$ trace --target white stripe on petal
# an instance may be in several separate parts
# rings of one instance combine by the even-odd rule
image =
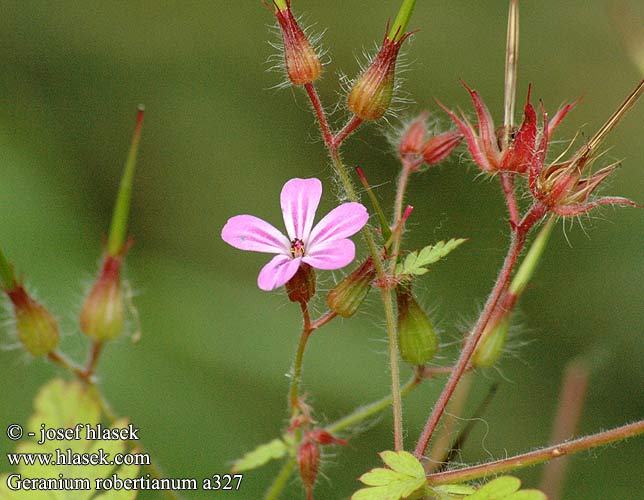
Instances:
[[[368,220],[369,216],[367,210],[361,203],[351,202],[340,205],[327,214],[312,230],[310,236],[309,241],[304,241],[308,249],[322,243],[343,239],[353,235],[362,229]]]
[[[309,236],[317,208],[320,201],[322,190],[321,181],[315,178],[305,179],[294,178],[288,181],[282,189],[280,197],[281,205],[285,226],[289,237],[291,241],[296,238],[305,241]]]

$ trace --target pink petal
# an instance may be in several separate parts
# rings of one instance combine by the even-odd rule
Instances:
[[[257,282],[259,288],[265,291],[271,291],[283,285],[291,279],[296,273],[300,265],[302,258],[293,259],[285,255],[277,255],[267,264],[260,271]]]
[[[355,245],[350,239],[341,239],[319,243],[312,248],[307,250],[307,255],[301,259],[306,263],[317,269],[328,270],[338,269],[352,262],[355,257]]]
[[[307,254],[310,254],[316,246],[328,242],[340,240],[346,238],[355,234],[362,229],[367,222],[369,217],[367,210],[362,204],[354,202],[349,202],[338,206],[321,219],[311,232],[309,240],[304,242],[307,248]]]
[[[305,179],[294,178],[288,181],[282,189],[280,199],[284,222],[290,240],[297,239],[306,240],[309,236],[317,208],[321,197],[322,187],[320,180],[315,178]]]
[[[230,218],[222,230],[221,236],[224,241],[234,247],[243,250],[268,253],[284,253],[288,254],[290,251],[290,241],[278,230],[275,227],[261,219],[250,215],[240,215]]]

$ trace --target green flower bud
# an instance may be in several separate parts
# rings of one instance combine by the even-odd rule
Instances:
[[[438,337],[427,315],[412,295],[410,285],[399,285],[396,289],[398,312],[398,346],[400,355],[403,360],[414,366],[423,365],[434,357],[439,347]]]
[[[40,304],[34,300],[29,296],[21,285],[16,284],[14,288],[6,291],[14,307],[15,318],[17,334],[19,339],[27,351],[34,356],[39,356],[47,354],[55,349],[59,342],[60,336],[58,326],[56,321],[52,314]]]
[[[96,281],[86,299],[80,314],[80,328],[89,337],[98,342],[102,342],[116,339],[123,330],[125,322],[125,303],[120,274],[122,256],[107,255],[104,260],[102,268]]]
[[[327,296],[327,303],[330,309],[341,316],[347,318],[354,315],[366,297],[370,289],[376,274],[372,258],[368,257],[365,262],[332,289]]]
[[[503,310],[502,313],[491,318],[482,335],[472,359],[473,366],[484,368],[492,367],[500,358],[505,348],[507,334],[509,329],[511,317],[511,313]]]

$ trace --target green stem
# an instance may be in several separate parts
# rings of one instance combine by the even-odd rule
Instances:
[[[392,404],[394,419],[394,444],[396,451],[403,450],[402,406],[400,394],[400,378],[397,347],[397,335],[392,295],[388,282],[388,277],[381,259],[381,255],[370,228],[365,226],[361,232],[373,261],[375,270],[381,285],[381,294],[387,327],[389,346],[389,357],[393,396]],[[324,141],[348,199],[357,203],[359,200],[350,176],[341,158],[337,141]],[[327,120],[314,85],[310,83],[307,93],[315,110],[321,129],[324,131]],[[410,16],[413,3],[405,0],[403,7],[407,4]]]
[[[363,407],[358,408],[352,413],[329,425],[325,428],[329,433],[333,434],[341,431],[359,423],[380,413],[391,406],[393,397],[390,395]],[[263,500],[274,500],[278,499],[280,494],[286,486],[289,478],[294,471],[296,463],[296,459],[292,459],[284,464],[280,472],[267,492]],[[411,378],[401,389],[401,396],[404,397],[414,390],[424,379],[438,374],[442,374],[446,373],[448,369],[438,368],[432,369],[426,368],[422,374],[418,374]]]
[[[291,411],[291,416],[295,416],[299,410],[299,388],[301,379],[304,353],[308,339],[312,330],[311,329],[310,319],[307,306],[305,303],[301,303],[304,325],[300,338],[293,367],[292,378],[289,393],[289,403]]]
[[[389,349],[389,357],[391,377],[393,416],[394,414],[394,447],[396,451],[403,450],[402,405],[400,391],[400,372],[398,360],[397,339],[393,301],[391,290],[387,284],[388,277],[381,260],[379,251],[370,228],[366,227],[361,232],[373,260],[375,270],[381,284],[380,288],[387,328]],[[335,168],[339,175],[348,198],[352,201],[358,201],[352,182],[337,150],[331,154]]]
[[[531,466],[570,454],[614,443],[632,437],[644,434],[644,419],[635,423],[629,424],[607,431],[580,438],[570,441],[496,461],[470,467],[433,474],[428,476],[429,485],[451,484],[474,480],[514,470]]]
[[[16,280],[15,275],[13,269],[11,265],[4,254],[0,248],[0,278],[6,290],[12,290],[16,285]]]
[[[410,19],[412,15],[415,4],[415,0],[404,0],[388,35],[388,39],[394,43],[399,41],[404,34]]]
[[[393,227],[397,227],[401,220],[402,219],[404,199],[411,169],[403,166],[398,181],[394,206],[394,222]],[[402,238],[402,228],[395,233],[392,245],[391,256],[391,265],[390,272],[393,274],[400,249]]]
[[[292,458],[286,462],[265,494],[264,500],[278,500],[281,493],[285,488],[297,464],[296,459]]]
[[[359,408],[352,413],[333,423],[325,428],[329,433],[333,434],[350,427],[379,413],[391,406],[393,398],[390,395],[363,407]],[[414,375],[400,390],[401,397],[405,397],[422,382],[422,378]]]
[[[134,131],[131,145],[126,162],[114,210],[109,235],[107,247],[108,254],[112,256],[118,256],[123,251],[127,236],[127,227],[132,191],[134,173],[135,169],[141,130],[144,114],[144,110],[141,105],[138,110],[135,129]]]

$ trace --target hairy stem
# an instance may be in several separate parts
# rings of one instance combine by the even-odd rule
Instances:
[[[502,172],[500,177],[502,186],[505,195],[510,221],[514,231],[519,222],[519,213],[517,205],[515,192],[514,173],[508,172]]]
[[[433,474],[428,476],[429,485],[451,484],[474,480],[514,470],[531,466],[570,454],[614,443],[632,437],[644,434],[644,420],[613,429],[533,451],[496,461],[460,469]]]
[[[304,85],[304,86],[315,113],[323,136],[324,141],[327,147],[332,147],[335,141],[327,121],[325,113],[315,87],[312,82]]]
[[[301,305],[303,320],[303,328],[297,350],[292,372],[291,384],[289,390],[289,404],[291,411],[291,415],[294,416],[299,412],[299,389],[301,378],[304,354],[309,336],[311,332],[311,322],[307,304],[302,301]]]
[[[482,312],[462,351],[458,360],[423,429],[414,452],[415,456],[420,459],[424,455],[430,440],[452,395],[468,366],[486,326],[511,278],[514,267],[525,243],[528,232],[545,214],[545,208],[539,204],[535,204],[528,212],[518,226],[516,231],[512,232],[510,245],[504,262],[495,285],[490,294]]]
[[[402,167],[398,181],[394,205],[394,214],[393,227],[396,228],[402,218],[404,201],[406,191],[411,170],[410,168]],[[402,228],[395,233],[392,245],[391,270],[393,273],[398,256],[402,239]]]
[[[349,121],[333,138],[333,145],[335,148],[339,148],[345,139],[359,127],[364,121],[355,114]]]
[[[264,500],[278,500],[282,492],[286,487],[288,482],[296,467],[297,463],[296,458],[292,458],[286,462],[285,462],[277,476],[275,478],[273,482],[264,495]]]
[[[373,261],[375,270],[381,285],[381,295],[386,321],[389,345],[389,356],[392,391],[392,403],[394,419],[394,446],[397,452],[403,448],[402,406],[400,392],[400,378],[397,347],[397,335],[392,294],[388,282],[388,277],[381,260],[380,252],[370,228],[365,227],[361,232]],[[349,174],[342,160],[339,150],[340,144],[324,139],[335,170],[340,179],[347,198],[351,201],[359,201],[358,197]],[[325,129],[328,129],[328,122],[313,83],[306,85],[308,95],[316,112],[322,133],[326,137]]]

